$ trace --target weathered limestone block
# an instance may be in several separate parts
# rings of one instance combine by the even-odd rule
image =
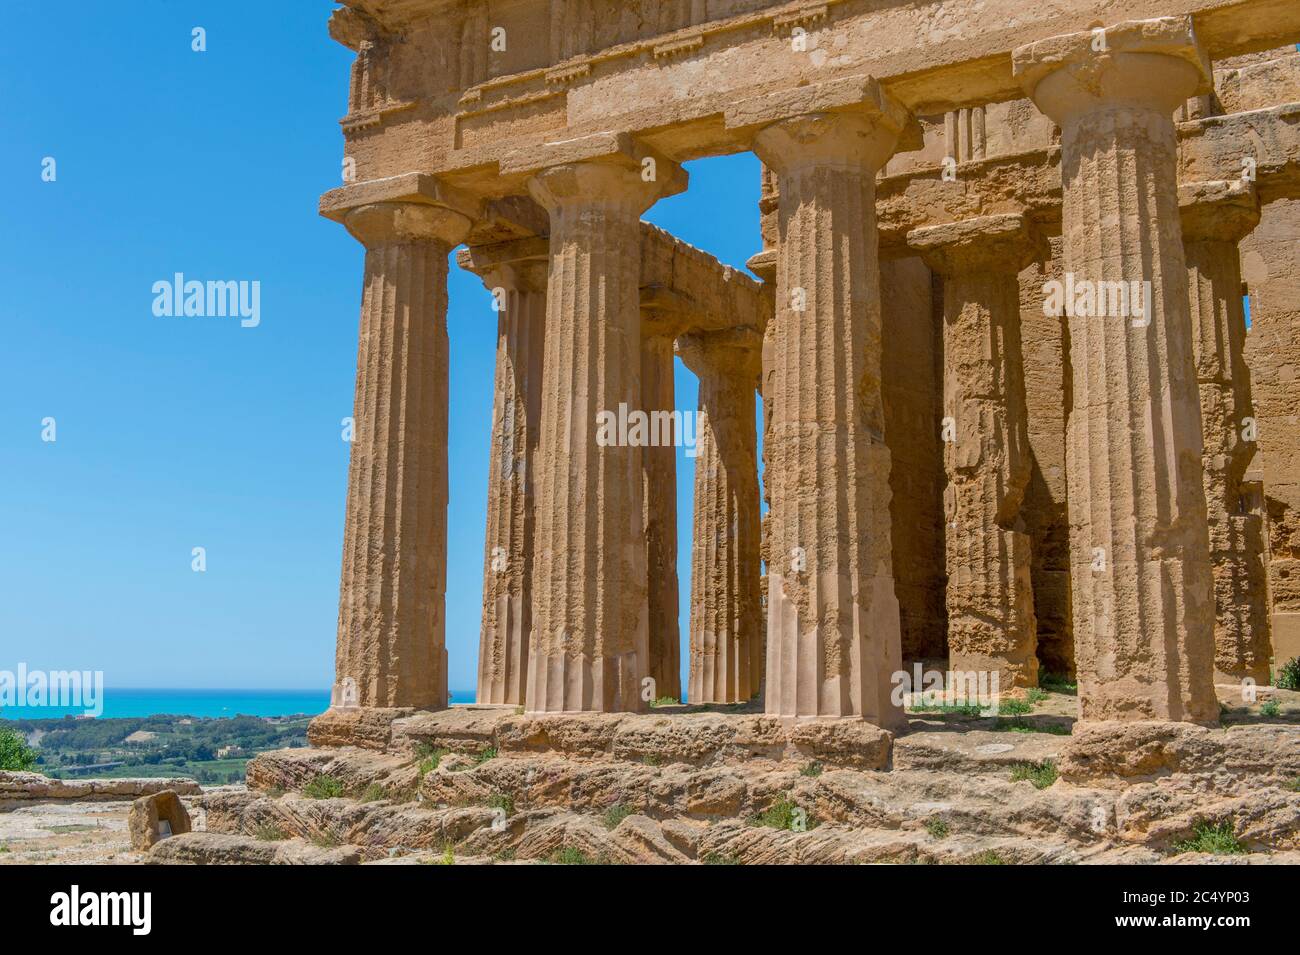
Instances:
[[[128,827],[133,850],[145,851],[161,840],[191,831],[191,822],[188,812],[175,791],[165,790],[158,793],[141,797],[133,801],[128,818]]]
[[[1209,81],[1208,63],[1197,46],[1189,17],[1123,23],[1104,30],[1104,53],[1093,50],[1098,36],[1092,31],[1046,39],[1014,51],[1014,72],[1035,103],[1062,128],[1063,272],[1076,283],[1107,283],[1114,295],[1075,298],[1067,309],[1074,380],[1068,467],[1074,618],[1081,713],[1083,720],[1164,719],[1213,723],[1219,714],[1213,688],[1213,596],[1200,457],[1202,442],[1176,184],[1174,110]],[[1124,289],[1141,309],[1125,309],[1118,295]]]
[[[647,598],[650,654],[648,675],[655,681],[654,696],[681,700],[680,660],[679,589],[677,562],[676,434],[673,420],[674,396],[673,338],[659,320],[649,319],[643,311],[641,367],[642,400],[638,407],[650,416],[651,442],[642,450],[644,521],[647,556]]]
[[[184,795],[202,794],[201,786],[190,778],[132,778],[93,780],[69,780],[55,779],[36,772],[16,771],[0,771],[0,812],[36,803],[90,801],[116,801],[150,795],[168,790]]]
[[[380,202],[351,210],[344,224],[367,248],[355,401],[355,435],[351,452],[336,660],[337,684],[355,683],[359,706],[443,708],[447,703],[444,615],[446,560],[448,346],[446,328],[448,254],[469,230],[470,221],[459,213],[433,204]]]
[[[1241,242],[1243,278],[1249,293],[1251,327],[1245,347],[1252,379],[1253,403],[1259,434],[1257,463],[1266,497],[1268,526],[1270,629],[1276,665],[1300,656],[1300,407],[1296,404],[1300,386],[1300,199],[1274,201],[1263,208],[1260,225]]]
[[[535,461],[540,422],[542,362],[547,279],[546,255],[535,257],[536,244],[523,249],[477,250],[465,250],[460,263],[478,273],[492,294],[498,317],[497,347],[487,505],[483,603],[476,702],[499,704],[523,704],[532,606]]]
[[[1037,685],[1036,628],[1032,590],[1030,541],[1021,512],[1031,469],[1020,327],[1018,273],[1029,261],[1045,258],[1047,246],[1022,215],[1006,214],[923,228],[909,234],[909,242],[944,279],[944,457],[949,480],[945,495],[949,668],[955,671],[997,673],[1000,689]]]
[[[618,416],[620,405],[635,409],[642,399],[639,282],[641,213],[660,196],[685,188],[685,172],[660,157],[655,181],[643,180],[641,163],[621,154],[611,160],[565,163],[542,170],[529,180],[530,192],[550,213],[550,256],[537,479],[533,625],[525,700],[530,712],[619,711],[643,709],[642,683],[649,671],[647,583],[642,448],[632,441],[608,443],[610,428],[599,428],[603,416]]]
[[[392,738],[392,725],[394,721],[410,715],[414,708],[383,708],[379,707],[351,708],[336,707],[328,710],[311,720],[307,732],[308,741],[313,747],[354,746],[381,751],[387,748]]]
[[[352,846],[322,848],[299,841],[260,841],[256,837],[205,832],[191,832],[178,837],[164,840],[153,847],[146,860],[149,864],[233,865],[355,865],[361,862],[360,850]]]
[[[1249,678],[1260,684],[1268,683],[1270,648],[1267,629],[1267,584],[1261,516],[1245,510],[1242,484],[1257,447],[1249,370],[1244,355],[1246,332],[1238,241],[1259,223],[1258,205],[1252,182],[1239,180],[1183,184],[1179,189],[1185,255],[1189,272],[1189,293],[1204,444],[1202,459],[1215,593],[1215,674],[1218,681],[1230,682]]]
[[[732,331],[681,337],[676,346],[685,364],[699,376],[699,419],[695,465],[694,515],[692,553],[690,653],[688,700],[692,703],[727,703],[748,701],[760,691],[764,640],[759,599],[760,531],[755,392],[761,369],[761,334],[749,328]]]
[[[1293,726],[1270,725],[1216,729],[1159,721],[1118,721],[1081,724],[1066,744],[1057,763],[1062,778],[1079,785],[1117,786],[1145,780],[1155,780],[1174,774],[1211,773],[1231,777],[1247,788],[1287,784],[1300,774],[1300,730]]]
[[[1037,629],[1037,655],[1041,673],[1074,675],[1075,663],[1070,584],[1070,530],[1067,505],[1066,446],[1066,422],[1070,411],[1072,375],[1065,315],[1044,314],[1045,284],[1062,281],[1060,236],[1050,238],[1051,254],[1049,261],[1031,264],[1020,274],[1021,331],[1029,442],[1032,461],[1029,483],[1021,512],[1031,538],[1031,573]]]
[[[873,86],[874,100],[855,112],[813,114],[774,123],[757,134],[753,148],[779,177],[780,246],[777,269],[777,308],[771,327],[772,421],[768,449],[774,565],[768,567],[768,637],[765,703],[767,713],[789,717],[856,716],[887,726],[899,725],[900,714],[890,701],[891,675],[901,668],[899,617],[891,564],[889,498],[890,453],[884,441],[880,387],[881,319],[874,203],[874,174],[893,150],[904,121],[901,110]]]

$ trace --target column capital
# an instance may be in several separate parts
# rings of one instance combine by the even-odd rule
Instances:
[[[433,241],[444,243],[450,248],[460,243],[467,236],[472,225],[470,218],[447,207],[425,203],[384,201],[352,208],[342,215],[342,221],[349,233],[369,249],[391,243]]]
[[[1154,108],[1168,115],[1191,96],[1210,90],[1212,83],[1211,65],[1195,34],[1190,15],[1131,21],[1043,39],[1013,50],[1013,75],[1040,110],[1062,126],[1081,116],[1116,107]]]
[[[478,276],[490,288],[500,285],[531,292],[545,292],[549,267],[549,240],[545,237],[528,237],[509,241],[467,247],[457,252],[457,263],[461,268]]]
[[[694,333],[677,337],[674,350],[687,367],[698,376],[734,372],[737,379],[747,382],[756,381],[761,371],[763,336],[755,328],[738,327],[719,331]]]
[[[1245,180],[1212,180],[1181,184],[1178,188],[1178,200],[1184,240],[1216,240],[1236,242],[1243,238],[1255,228],[1260,219],[1260,209],[1255,183]]]
[[[908,246],[918,252],[929,267],[942,274],[961,274],[982,271],[1016,274],[1032,262],[1044,260],[1049,254],[1049,248],[1044,238],[1024,214],[1011,213],[978,217],[961,221],[919,228],[907,233]]]
[[[895,151],[904,122],[891,108],[867,106],[853,111],[813,112],[779,120],[761,129],[754,138],[753,149],[761,160],[781,175],[788,175],[808,167],[827,166],[861,169],[874,175]]]
[[[535,172],[528,181],[528,189],[533,198],[551,213],[565,207],[601,203],[628,204],[638,216],[661,198],[685,191],[688,176],[681,166],[663,157],[646,155],[639,160],[631,156],[619,155],[595,159],[587,159],[550,166]]]

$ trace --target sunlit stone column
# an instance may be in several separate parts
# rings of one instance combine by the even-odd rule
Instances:
[[[641,165],[629,160],[564,164],[546,169],[530,179],[530,192],[550,212],[550,255],[537,478],[533,616],[525,703],[530,712],[629,711],[646,708],[641,686],[649,671],[647,576],[643,497],[642,447],[617,427],[620,405],[636,410],[642,399],[639,282],[641,213],[660,196],[684,187],[685,172],[660,159],[657,181],[645,182]]]
[[[813,114],[774,123],[756,135],[754,151],[778,176],[780,238],[775,313],[771,329],[771,422],[767,474],[772,491],[765,712],[784,717],[853,716],[896,727],[902,715],[890,701],[891,675],[901,668],[899,613],[892,572],[889,501],[890,452],[884,441],[880,384],[881,327],[874,177],[893,149],[905,117],[875,86],[874,100],[851,112]]]
[[[1232,683],[1249,677],[1260,684],[1268,683],[1270,651],[1262,522],[1258,514],[1246,512],[1241,503],[1241,485],[1256,448],[1250,376],[1244,357],[1246,332],[1238,242],[1259,223],[1260,213],[1253,182],[1237,180],[1188,183],[1179,188],[1185,254],[1189,276],[1189,298],[1204,442],[1203,469],[1215,594],[1215,679]]]
[[[645,526],[647,553],[649,676],[655,680],[654,697],[681,699],[680,666],[679,583],[677,568],[677,505],[675,428],[673,424],[674,398],[673,336],[652,309],[642,312],[641,378],[643,401],[637,406],[649,416],[654,441],[642,449]]]
[[[945,495],[949,667],[952,671],[997,673],[999,689],[1037,685],[1036,630],[1032,588],[1030,539],[1020,513],[1031,471],[1020,325],[1018,274],[1028,263],[1047,257],[1047,245],[1022,215],[1004,214],[914,230],[907,239],[931,268],[943,275],[944,324],[943,439],[948,484]]]
[[[1063,194],[1063,272],[1077,293],[1067,307],[1074,384],[1067,453],[1074,619],[1081,716],[1085,720],[1167,719],[1211,723],[1219,717],[1212,683],[1214,610],[1201,462],[1202,436],[1177,191],[1174,110],[1209,81],[1209,65],[1196,43],[1189,17],[1134,22],[1040,41],[1014,51],[1014,72],[1038,107],[1061,127]],[[1082,283],[1137,283],[1139,305],[1144,282],[1150,282],[1150,314],[1125,314],[1117,293],[1087,300]]]
[[[685,364],[700,377],[694,490],[688,702],[695,703],[728,703],[748,701],[758,692],[760,675],[754,664],[762,656],[762,622],[760,612],[760,524],[755,393],[761,362],[762,336],[754,329],[739,329],[680,337],[676,347]]]
[[[446,556],[448,361],[446,325],[448,254],[467,234],[471,221],[456,212],[429,204],[382,202],[353,209],[344,219],[347,229],[367,247],[355,398],[355,438],[351,450],[336,659],[336,681],[341,688],[355,685],[360,706],[442,708],[448,703],[444,619]]]
[[[483,602],[476,702],[493,704],[523,704],[532,603],[535,461],[540,419],[543,337],[546,302],[547,258],[542,240],[527,240],[465,250],[461,252],[460,264],[480,275],[492,295],[497,314],[497,347],[487,502]]]

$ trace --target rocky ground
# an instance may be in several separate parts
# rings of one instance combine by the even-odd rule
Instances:
[[[313,726],[313,748],[265,752],[249,763],[247,787],[227,787],[184,799],[191,815],[202,813],[204,830],[164,839],[147,854],[129,852],[123,803],[46,804],[0,813],[0,861],[147,861],[161,863],[491,864],[561,862],[762,864],[766,863],[1300,863],[1300,694],[1268,693],[1252,706],[1232,702],[1220,729],[1154,723],[1094,724],[1069,735],[1073,698],[1057,693],[1036,701],[1028,714],[994,720],[953,713],[913,714],[908,731],[894,739],[864,724],[841,722],[789,727],[744,707],[665,707],[643,715],[532,718],[501,707],[458,707],[439,713],[328,714]]]

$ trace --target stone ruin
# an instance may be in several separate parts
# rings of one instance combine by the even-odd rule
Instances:
[[[1300,731],[1282,722],[1219,727],[1222,702],[1268,689],[1272,668],[1300,654],[1300,319],[1300,5],[1291,0],[1173,0],[1133,3],[1126,22],[1103,0],[882,3],[878,0],[342,0],[329,32],[356,54],[344,127],[346,182],[319,205],[366,246],[333,707],[311,724],[311,749],[261,754],[248,765],[249,792],[205,797],[210,833],[164,840],[159,862],[297,858],[314,842],[335,862],[459,854],[495,861],[555,858],[566,850],[614,861],[1158,861],[1201,823],[1227,824],[1246,851],[1300,862]],[[445,640],[449,255],[493,291],[498,329],[477,705],[449,708]],[[743,275],[639,218],[655,201],[688,188],[685,161],[750,150],[761,160],[761,249]],[[1077,696],[1020,734],[987,720],[945,725],[910,717],[897,678],[943,660],[951,672],[994,677],[999,699],[1028,698],[1045,673],[1077,675]],[[686,686],[679,683],[674,355],[700,377]],[[632,413],[658,439],[602,441],[601,417]],[[251,838],[271,825],[302,844],[273,850]],[[754,824],[779,810],[821,826]],[[339,798],[306,799],[321,778]],[[764,421],[760,483],[756,403]]]
[[[347,0],[329,21],[332,36],[356,52],[345,131],[348,180],[320,205],[367,247],[337,645],[337,678],[362,709],[442,709],[448,702],[445,637],[448,369],[446,276],[450,251],[493,292],[499,322],[477,702],[524,707],[529,714],[643,712],[655,698],[680,698],[675,450],[669,442],[598,441],[600,414],[633,408],[672,432],[674,354],[700,377],[687,698],[693,703],[739,703],[758,696],[771,717],[863,719],[888,730],[904,725],[893,689],[905,661],[947,659],[951,671],[995,673],[1004,692],[1037,685],[1040,670],[1077,674],[1080,719],[1218,722],[1215,684],[1269,684],[1270,667],[1300,653],[1300,436],[1294,402],[1300,345],[1295,267],[1300,257],[1300,10],[1282,0],[1177,0],[1150,19],[1110,22],[1087,0],[1027,9],[1020,3],[885,5],[864,0],[780,3],[751,0]],[[688,188],[683,161],[750,150],[762,160],[762,251],[748,263],[758,282],[639,219],[654,201]],[[753,411],[765,409],[761,492]]]

